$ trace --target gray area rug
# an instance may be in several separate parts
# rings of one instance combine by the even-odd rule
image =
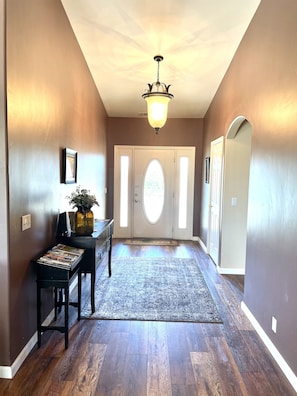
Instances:
[[[106,268],[96,283],[96,312],[92,315],[89,301],[82,311],[82,317],[92,319],[113,319],[159,321],[176,321],[214,323],[222,323],[220,316],[203,276],[195,260],[186,258],[148,258],[128,257],[112,259],[112,275],[109,279]]]

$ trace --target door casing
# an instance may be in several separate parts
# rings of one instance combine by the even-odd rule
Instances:
[[[172,201],[172,214],[167,216],[170,220],[171,234],[171,238],[176,239],[191,240],[193,237],[193,212],[194,190],[195,149],[196,147],[141,146],[114,146],[114,217],[115,223],[114,232],[114,236],[120,238],[134,238],[134,216],[135,168],[137,165],[135,162],[135,152],[140,149],[144,153],[150,150],[152,153],[164,150],[173,152],[173,162],[171,167],[172,175],[168,177],[171,181],[173,194]],[[178,193],[180,184],[179,171],[179,164],[182,157],[189,157],[188,178],[188,182],[187,186],[188,196],[187,212],[186,221],[187,225],[185,229],[178,226],[179,195]],[[119,222],[120,216],[121,176],[120,161],[121,156],[125,156],[129,159],[128,182],[128,198],[127,203],[128,217],[127,226],[121,227]],[[168,236],[159,235],[158,238],[168,237]]]

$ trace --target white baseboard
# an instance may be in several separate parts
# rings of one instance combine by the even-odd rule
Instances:
[[[7,379],[13,379],[13,378],[27,357],[37,342],[37,330],[25,346],[11,366],[0,366],[0,378]],[[54,318],[54,310],[52,310],[50,314],[48,316],[43,323],[44,326],[47,326]]]
[[[217,270],[219,274],[226,275],[245,275],[245,269],[239,268],[223,268],[219,266],[217,266]]]
[[[198,236],[197,238],[198,242],[201,247],[206,254],[208,254],[207,249],[207,248],[203,242]]]
[[[244,302],[242,302],[241,307],[243,311],[246,315],[249,320],[264,343],[279,366],[290,383],[297,393],[297,377],[272,342],[251,312]]]
[[[219,274],[226,275],[244,275],[245,273],[245,269],[239,268],[221,268],[220,266],[216,265],[217,270]],[[198,241],[199,244],[205,253],[208,255],[207,248],[203,242],[199,237],[196,237]]]
[[[0,366],[0,378],[7,379],[12,379],[19,369],[37,342],[37,330],[25,346],[11,366]],[[50,313],[45,320],[42,325],[46,326],[50,324],[54,318],[54,308]],[[76,276],[69,288],[69,293],[71,293],[73,289],[77,286],[78,281]]]

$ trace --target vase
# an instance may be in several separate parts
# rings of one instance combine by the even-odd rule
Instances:
[[[84,209],[80,207],[79,207],[77,211],[76,213],[75,211],[75,231],[77,235],[83,235],[87,236],[92,234],[94,230],[94,216],[93,212],[89,209]]]

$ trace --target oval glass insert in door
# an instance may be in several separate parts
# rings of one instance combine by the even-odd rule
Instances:
[[[147,219],[152,224],[156,223],[159,219],[162,213],[164,205],[165,193],[165,185],[164,174],[163,170],[159,161],[154,159],[150,162],[148,166],[144,177],[143,194],[143,198],[144,212]]]

